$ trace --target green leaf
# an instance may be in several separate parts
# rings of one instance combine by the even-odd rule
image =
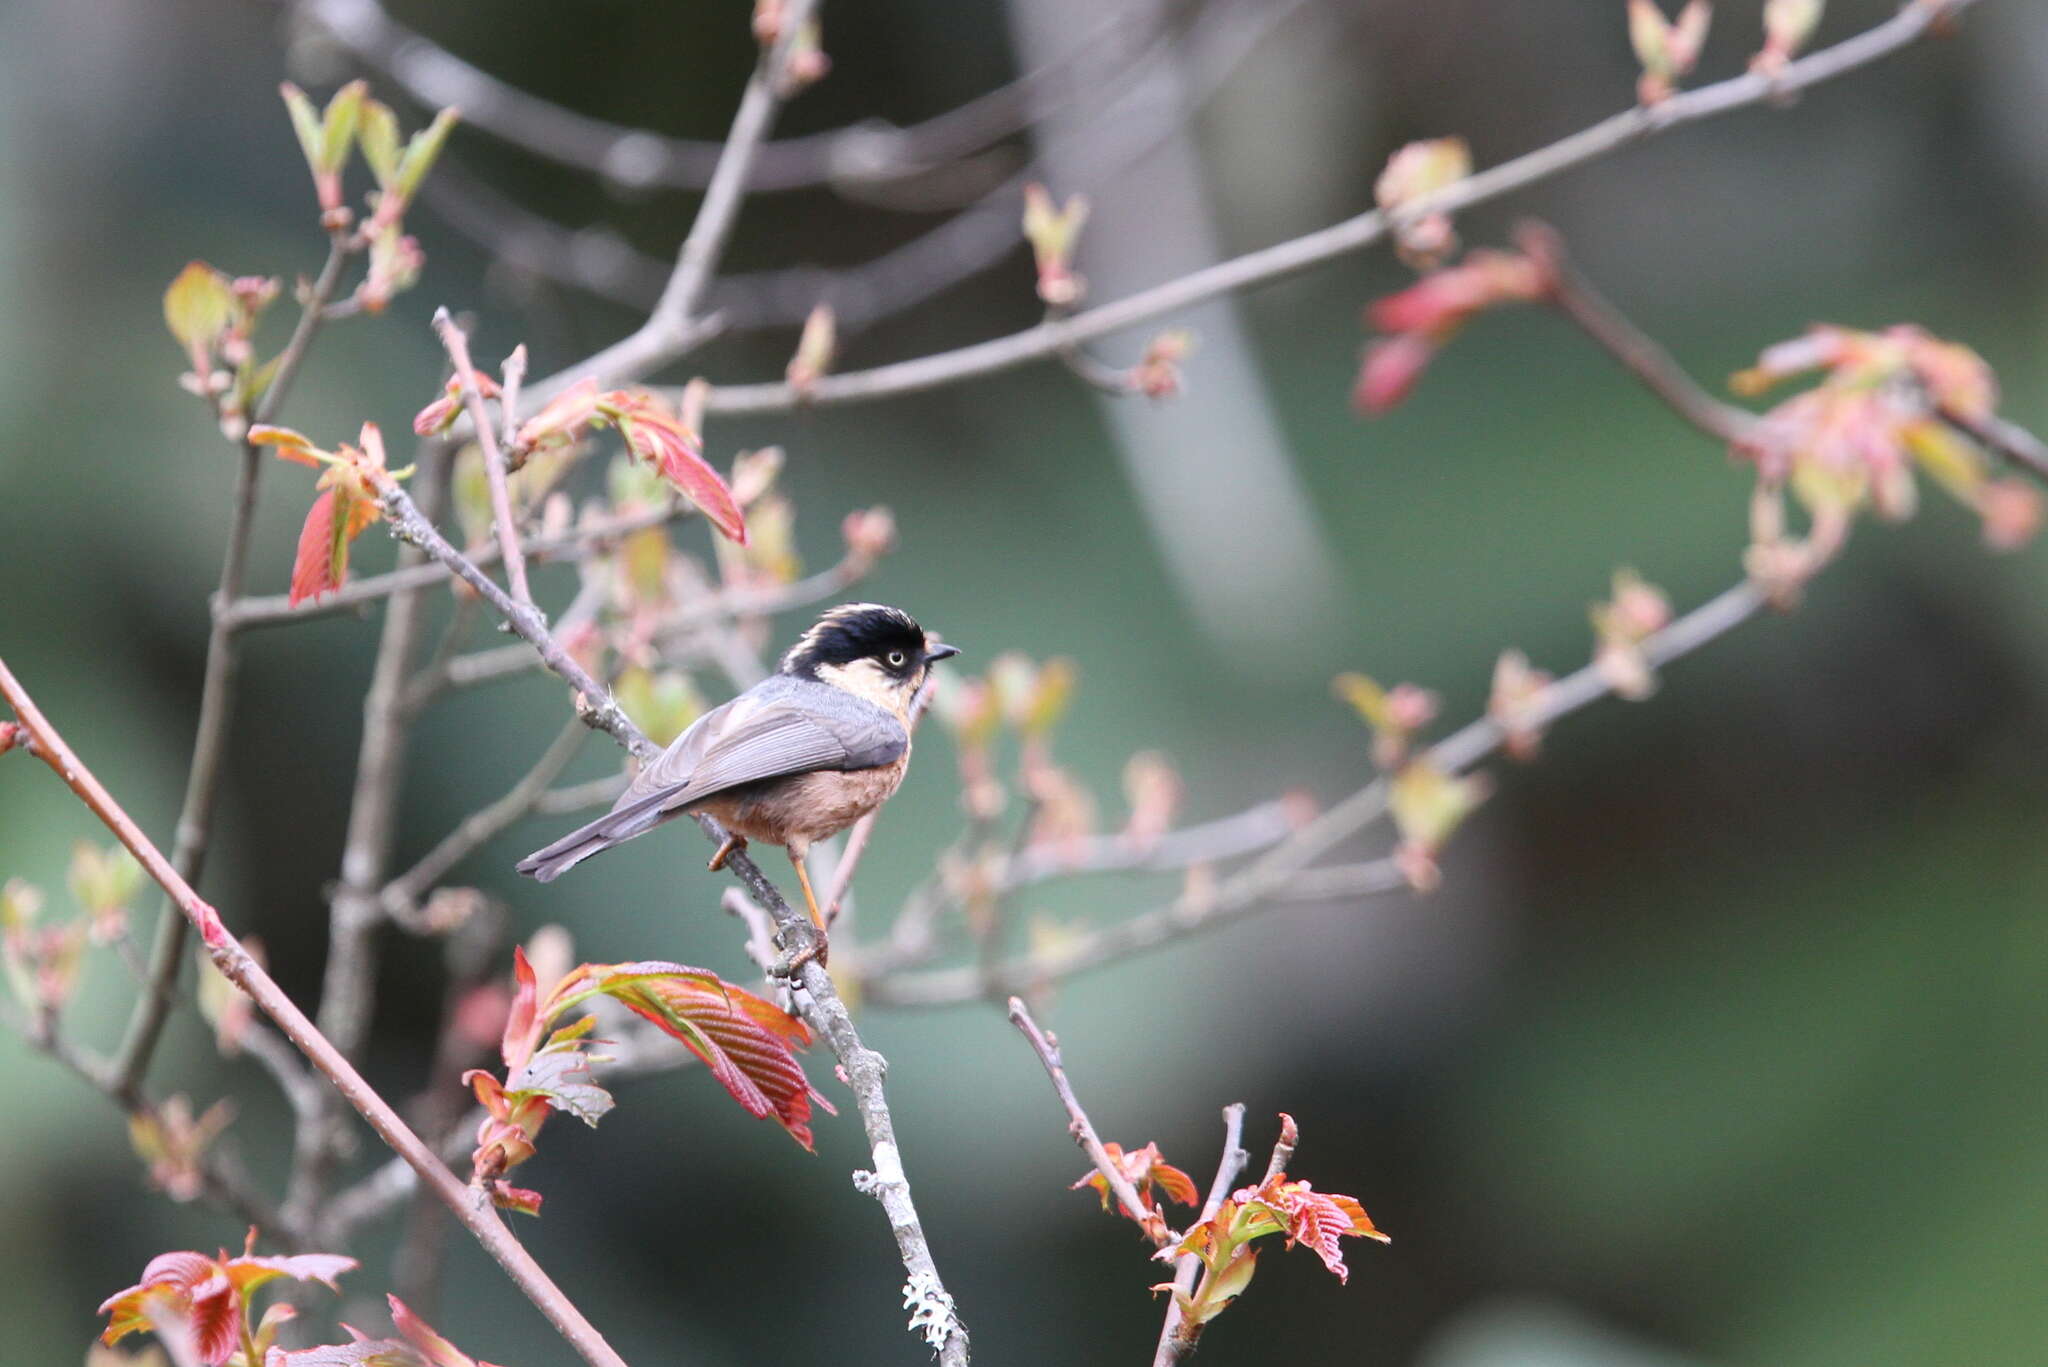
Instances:
[[[346,84],[335,93],[325,111],[321,149],[323,161],[318,169],[330,173],[338,173],[345,163],[354,138],[361,108],[367,89],[365,81],[357,80]]]
[[[400,164],[398,119],[388,106],[376,100],[365,100],[359,119],[358,144],[380,187],[388,190]]]
[[[206,263],[196,260],[189,263],[166,290],[163,301],[165,321],[172,335],[189,353],[210,348],[234,319],[235,300],[227,278]]]
[[[429,125],[411,138],[397,167],[391,190],[408,202],[438,157],[452,129],[459,120],[459,112],[452,107],[441,110]]]
[[[280,92],[287,106],[293,126],[309,169],[318,174],[321,167],[323,129],[321,117],[303,91],[289,81],[280,85]]]

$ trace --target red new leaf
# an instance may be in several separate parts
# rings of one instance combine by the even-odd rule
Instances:
[[[338,589],[345,571],[346,542],[337,537],[341,524],[336,515],[336,491],[328,490],[317,497],[302,527],[298,543],[289,597],[291,606]]]
[[[753,1116],[774,1119],[808,1150],[813,1147],[810,1125],[812,1091],[791,1049],[809,1045],[809,1031],[775,1006],[734,985],[680,965],[632,964],[593,968],[595,989],[611,996],[681,1041],[704,1062],[714,1078]]]

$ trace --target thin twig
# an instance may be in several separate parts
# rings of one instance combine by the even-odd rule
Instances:
[[[499,437],[500,448],[507,449],[513,446],[518,428],[521,393],[529,363],[527,348],[523,342],[516,346],[503,363],[501,388],[502,427]]]
[[[898,1006],[936,1006],[1022,992],[1253,915],[1275,900],[1298,900],[1288,892],[1301,879],[1317,895],[1359,896],[1405,888],[1406,880],[1390,858],[1344,868],[1337,891],[1314,885],[1326,872],[1307,869],[1313,860],[1386,814],[1388,789],[1385,780],[1375,780],[1319,815],[1252,864],[1209,888],[1191,889],[1166,906],[1003,963],[991,974],[976,966],[881,975],[861,980],[864,998]],[[1661,667],[1742,624],[1767,604],[1764,591],[1745,581],[1688,613],[1642,642],[1643,654],[1651,665]],[[1533,697],[1518,717],[1518,724],[1539,729],[1612,693],[1612,684],[1591,664],[1552,682]],[[1481,716],[1427,750],[1422,757],[1450,773],[1467,770],[1505,744],[1506,731],[1496,719]]]
[[[1021,998],[1013,996],[1008,1001],[1008,1020],[1025,1035],[1046,1071],[1069,1118],[1069,1132],[1104,1178],[1126,1215],[1140,1226],[1155,1245],[1164,1249],[1179,1241],[1177,1236],[1165,1226],[1163,1219],[1147,1210],[1139,1193],[1104,1146],[1066,1076],[1056,1037],[1042,1030]]]
[[[210,842],[213,813],[220,788],[239,667],[239,649],[223,618],[242,595],[264,455],[263,449],[245,438],[207,649],[198,720],[184,797],[174,830],[172,862],[182,878],[198,882]],[[185,922],[166,905],[160,912],[151,952],[147,987],[137,1000],[111,1071],[117,1094],[132,1096],[146,1073],[173,1003],[184,958]],[[346,234],[336,233],[267,389],[255,405],[252,425],[273,421],[320,328],[322,307],[332,295],[354,250]]]
[[[376,0],[303,0],[298,7],[362,61],[380,70],[428,107],[460,106],[466,123],[536,155],[635,189],[703,189],[715,173],[723,145],[619,125],[562,107],[491,75],[391,19]],[[875,183],[912,175],[991,146],[1028,126],[1034,111],[1091,88],[1130,56],[1147,27],[1122,14],[1112,15],[1061,58],[932,119],[902,128],[874,122],[766,142],[745,177],[746,189],[760,191]]]
[[[952,384],[1058,356],[1064,350],[1229,293],[1276,280],[1379,243],[1393,227],[1388,217],[1372,210],[1318,231],[1213,265],[1111,303],[1000,338],[876,368],[823,376],[799,392],[786,382],[713,387],[705,411],[722,414],[782,412],[802,406],[871,401]],[[1941,4],[1915,3],[1863,33],[1795,61],[1774,78],[1751,73],[1680,94],[1653,106],[1630,108],[1563,139],[1466,178],[1404,208],[1403,215],[1450,213],[1491,201],[1680,126],[1750,107],[1782,105],[1786,96],[1843,75],[1905,47],[1979,0],[1949,0]]]
[[[1250,1157],[1242,1146],[1242,1132],[1245,1109],[1244,1103],[1233,1103],[1223,1108],[1226,1136],[1218,1167],[1195,1225],[1199,1227],[1214,1218]],[[1182,1320],[1181,1301],[1193,1292],[1201,1266],[1201,1256],[1191,1253],[1176,1259],[1173,1284],[1154,1358],[1155,1367],[1166,1367],[1183,1355],[1181,1328]]]
[[[708,590],[684,603],[659,623],[657,647],[665,652],[675,647],[681,639],[726,620],[772,616],[838,596],[872,572],[874,561],[866,556],[850,553],[831,568],[786,584],[765,586],[733,585]],[[541,666],[531,650],[517,645],[478,651],[449,661],[446,681],[450,687],[465,688],[530,671]]]
[[[449,355],[482,456],[493,512],[496,538],[513,597],[524,605],[533,606],[518,529],[513,517],[505,459],[486,409],[465,335],[444,306],[436,310],[431,323]],[[505,407],[508,415],[517,411],[509,404]]]
[[[109,1063],[68,1039],[48,1021],[25,1021],[0,1004],[0,1028],[9,1029],[106,1098],[131,1119],[150,1119],[163,1124],[157,1105],[138,1089],[125,1098],[117,1093]],[[297,1244],[302,1232],[283,1220],[273,1203],[262,1193],[248,1173],[215,1146],[198,1156],[202,1189],[208,1200],[244,1221],[276,1232]]]
[[[2048,481],[2048,445],[2030,431],[1994,414],[1982,417],[1972,417],[1944,411],[1943,420],[1974,438],[2000,456],[2039,479]]]
[[[466,817],[410,869],[386,884],[379,896],[386,913],[401,921],[416,909],[419,901],[438,881],[484,843],[531,812],[579,750],[589,731],[573,717],[529,770],[510,790],[490,804]]]
[[[625,1367],[623,1361],[504,1225],[493,1208],[481,1202],[437,1157],[276,984],[121,807],[65,742],[10,670],[0,660],[0,693],[35,739],[39,755],[116,836],[198,930],[215,965],[263,1011],[371,1125],[378,1135],[405,1159],[591,1367]]]
[[[1679,416],[1712,438],[1733,445],[1752,439],[1761,421],[1754,413],[1711,396],[1655,341],[1618,310],[1575,269],[1557,232],[1544,223],[1528,222],[1518,226],[1515,239],[1524,252],[1542,265],[1549,285],[1547,300],[1607,351]]]
[[[778,37],[757,63],[666,287],[645,322],[624,340],[532,386],[526,402],[535,409],[576,381],[591,375],[606,385],[634,380],[684,355],[701,335],[699,307],[704,291],[719,262],[745,196],[746,179],[782,101],[782,78],[789,56],[812,15],[817,0],[781,0]]]
[[[403,592],[443,584],[451,572],[438,562],[407,564],[386,573],[351,580],[333,592],[291,606],[286,595],[246,597],[219,615],[233,630],[270,626],[352,609]],[[636,509],[559,536],[527,538],[520,543],[528,562],[574,562],[602,553],[632,533],[672,521],[695,511],[687,501],[677,498],[666,504]],[[494,544],[479,550],[471,559],[478,567],[487,568],[500,562],[500,549]]]

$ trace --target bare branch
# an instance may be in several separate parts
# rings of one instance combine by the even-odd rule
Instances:
[[[427,107],[459,106],[466,123],[539,156],[633,189],[702,189],[714,178],[723,144],[669,137],[595,118],[556,105],[492,76],[392,20],[375,0],[305,0],[297,7],[362,61],[387,74]],[[822,133],[765,142],[744,177],[745,189],[762,191],[883,182],[910,176],[985,148],[1027,127],[1036,111],[1098,84],[1132,58],[1146,27],[1121,14],[1110,17],[1062,58],[928,121],[900,128],[875,121]]]
[[[666,287],[646,321],[626,339],[534,385],[526,402],[535,409],[570,384],[590,375],[607,384],[632,381],[687,353],[703,333],[698,304],[720,259],[743,200],[747,175],[782,101],[780,89],[788,57],[813,12],[817,0],[782,0],[778,38],[757,63]]]
[[[449,355],[482,456],[492,507],[496,537],[514,599],[528,606],[533,605],[517,526],[512,513],[505,459],[486,409],[465,335],[444,306],[436,311],[431,322]],[[517,411],[509,402],[506,407],[508,416]]]
[[[210,843],[212,818],[220,786],[239,665],[239,650],[221,615],[242,595],[264,454],[262,448],[245,439],[215,604],[215,620],[209,637],[198,720],[184,798],[174,831],[172,862],[181,877],[197,882]],[[131,1097],[146,1073],[174,1001],[184,956],[185,922],[166,905],[160,912],[151,952],[148,985],[136,1003],[111,1073],[118,1095]],[[251,414],[255,425],[272,421],[308,353],[327,301],[331,298],[355,249],[345,233],[332,236],[328,256],[308,295],[270,383]]]
[[[621,1358],[532,1258],[488,1204],[479,1202],[277,985],[134,822],[64,741],[6,665],[0,660],[0,692],[36,741],[37,752],[121,842],[199,931],[216,966],[263,1010],[387,1143],[407,1161],[462,1224],[470,1231],[591,1367],[626,1367]]]
[[[1214,1218],[1250,1157],[1241,1144],[1245,1107],[1243,1103],[1233,1103],[1223,1108],[1226,1136],[1217,1171],[1208,1191],[1196,1225],[1202,1225]],[[1202,1264],[1198,1254],[1185,1254],[1176,1260],[1173,1284],[1154,1358],[1155,1367],[1165,1367],[1185,1355],[1181,1335],[1181,1299],[1192,1294]]]
[[[1107,1151],[1067,1079],[1056,1038],[1041,1029],[1022,1000],[1014,995],[1008,1002],[1008,1020],[1024,1034],[1041,1061],[1070,1120],[1068,1128],[1077,1145],[1083,1149],[1115,1195],[1125,1214],[1140,1226],[1157,1247],[1166,1248],[1179,1240],[1165,1225],[1163,1219],[1148,1211],[1135,1187]]]
[[[874,561],[866,556],[851,553],[829,569],[787,584],[767,586],[742,585],[721,587],[678,607],[660,626],[660,648],[667,651],[681,638],[728,620],[770,616],[838,596],[872,571]],[[447,682],[452,687],[463,688],[530,671],[543,665],[530,649],[517,645],[489,649],[458,657],[448,663]]]
[[[1108,304],[1004,337],[872,369],[823,376],[801,394],[785,382],[714,387],[707,400],[707,412],[727,414],[778,412],[801,406],[870,401],[940,387],[1051,358],[1071,348],[1228,293],[1277,280],[1380,242],[1393,226],[1389,217],[1373,210],[1310,234],[1225,261]],[[1776,78],[1751,73],[1680,94],[1653,106],[1631,108],[1559,141],[1473,175],[1402,209],[1403,217],[1453,212],[1491,201],[1677,127],[1746,108],[1782,104],[1783,97],[1850,72],[1905,47],[1979,0],[1949,0],[1944,4],[1912,3],[1884,23],[1790,64]]]
[[[849,336],[915,306],[1020,250],[1019,215],[1024,185],[1043,176],[1044,153],[988,189],[945,221],[864,264],[832,269],[800,265],[725,275],[708,286],[704,305],[734,330],[799,325],[820,301],[833,307],[841,336]],[[1252,5],[1222,0],[1208,4],[1181,38],[1161,38],[1130,64],[1129,71],[1089,93],[1104,95],[1101,108],[1087,114],[1085,131],[1057,130],[1050,150],[1083,168],[1078,189],[1110,182],[1182,126],[1189,114],[1218,92],[1260,42],[1305,0],[1268,0]],[[632,248],[603,227],[571,228],[547,220],[492,187],[452,166],[441,166],[426,190],[441,217],[515,268],[637,308],[659,294],[669,275],[670,263]],[[1161,99],[1159,83],[1144,79],[1144,70],[1162,62],[1187,69],[1187,98]]]
[[[386,573],[351,580],[335,591],[293,607],[285,595],[245,597],[216,614],[232,630],[276,625],[351,609],[401,593],[442,584],[451,576],[447,566],[432,562],[407,564]],[[575,562],[605,552],[636,531],[664,524],[695,512],[693,506],[678,497],[661,506],[634,510],[557,537],[522,540],[521,549],[530,562]],[[471,557],[473,563],[484,569],[500,562],[500,548],[492,544]]]
[[[1372,782],[1313,819],[1252,864],[1214,885],[1185,891],[1174,902],[1131,919],[1074,936],[1054,948],[1018,957],[989,970],[973,967],[881,974],[862,980],[866,999],[897,1006],[934,1006],[1029,991],[1080,971],[1108,964],[1256,913],[1275,902],[1324,897],[1357,897],[1405,888],[1407,881],[1390,858],[1314,871],[1307,865],[1386,813],[1387,787],[1384,779]],[[1643,642],[1643,654],[1653,667],[1678,659],[1741,624],[1767,604],[1763,591],[1745,581],[1679,618]],[[1524,709],[1522,724],[1539,728],[1610,694],[1613,685],[1591,664],[1548,684]],[[1426,750],[1424,758],[1451,773],[1468,769],[1504,745],[1507,735],[1500,722],[1482,716]]]
[[[572,718],[526,774],[500,798],[468,816],[408,871],[386,884],[379,897],[386,914],[402,921],[417,909],[418,901],[448,873],[477,848],[534,810],[551,785],[577,753],[589,732],[578,720]]]
[[[1546,224],[1530,222],[1519,225],[1515,237],[1525,253],[1542,264],[1549,286],[1547,300],[1598,343],[1679,416],[1710,437],[1734,446],[1753,437],[1761,421],[1748,410],[1715,398],[1699,386],[1665,350],[1610,303],[1573,267],[1560,236]]]
[[[1944,411],[1943,420],[1966,433],[2009,462],[2039,479],[2048,481],[2048,444],[2028,430],[1995,415],[1979,419]]]

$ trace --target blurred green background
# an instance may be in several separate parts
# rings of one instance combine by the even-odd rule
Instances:
[[[1394,1244],[1355,1250],[1342,1288],[1303,1254],[1275,1258],[1205,1342],[1204,1357],[1487,1367],[2039,1363],[2048,1322],[2048,980],[2045,553],[1985,554],[1972,519],[1933,496],[1910,527],[1864,528],[1794,616],[1760,621],[1676,668],[1648,704],[1607,703],[1565,724],[1455,841],[1436,897],[1295,908],[1069,984],[1048,1010],[1104,1133],[1210,1172],[1224,1102],[1248,1102],[1257,1149],[1284,1108],[1302,1121],[1298,1176],[1359,1196]],[[1075,659],[1082,685],[1056,750],[1114,812],[1129,751],[1169,752],[1201,819],[1298,786],[1331,801],[1362,781],[1368,738],[1328,688],[1345,667],[1440,687],[1453,717],[1470,716],[1504,645],[1562,673],[1589,654],[1585,607],[1627,563],[1691,606],[1738,575],[1748,478],[1548,315],[1489,317],[1458,341],[1402,412],[1366,426],[1346,406],[1363,302],[1406,278],[1380,251],[1326,266],[1241,301],[1249,370],[1218,381],[1199,350],[1162,479],[1211,512],[1266,491],[1233,488],[1232,422],[1260,409],[1308,516],[1285,546],[1149,518],[1118,447],[1136,424],[1046,366],[901,401],[709,427],[713,454],[779,441],[809,563],[830,564],[848,508],[893,506],[904,544],[860,592],[907,608],[985,661],[1004,648]],[[158,300],[192,256],[237,273],[311,273],[321,254],[309,187],[274,87],[286,75],[324,92],[356,70],[331,46],[260,3],[15,0],[0,6],[0,650],[133,812],[166,843],[183,781],[234,456],[184,393]],[[1960,31],[1772,110],[1752,110],[1634,148],[1461,221],[1467,242],[1493,243],[1525,212],[1557,223],[1588,272],[1709,384],[1816,318],[1871,327],[1909,319],[1982,350],[2019,422],[2048,423],[2042,239],[2048,203],[2048,10],[1991,0]],[[523,1174],[549,1198],[523,1235],[631,1362],[910,1362],[885,1222],[845,1175],[868,1160],[849,1106],[808,1157],[687,1073],[630,1084],[600,1133],[558,1121]],[[1410,138],[1462,132],[1489,165],[1623,107],[1634,82],[1619,2],[1326,1],[1279,21],[1189,123],[1207,231],[1235,254],[1359,211],[1388,152]],[[1083,1169],[1036,1062],[994,1007],[867,1012],[934,1249],[986,1361],[1143,1362],[1159,1323],[1141,1243],[1064,1186]],[[376,622],[348,615],[253,638],[207,892],[302,1003],[315,996]],[[238,1243],[229,1217],[150,1194],[113,1110],[11,1037],[0,1041],[0,1318],[8,1363],[77,1363],[100,1324],[92,1309],[160,1250]],[[688,137],[721,137],[750,59],[744,3],[458,2],[395,11],[482,67],[591,114]],[[285,419],[329,442],[371,417],[396,430],[437,383],[432,308],[470,311],[487,361],[525,339],[543,372],[628,331],[632,314],[500,265],[428,207],[413,214],[429,272],[389,313],[322,334]],[[887,0],[825,9],[832,76],[788,110],[783,132],[929,116],[1008,79],[1023,61],[999,4]],[[659,956],[745,969],[695,845],[649,840],[545,890],[513,879],[508,864],[563,823],[529,820],[461,872],[507,900],[518,932],[560,921],[592,959]],[[562,719],[562,690],[535,677],[439,706],[422,727],[403,801],[401,865],[522,772]],[[688,194],[629,195],[462,131],[450,167],[566,224],[600,224],[665,255],[689,222]],[[749,205],[728,265],[853,264],[937,221],[799,191]],[[1034,320],[1025,252],[846,344],[849,369],[1002,333]],[[958,828],[951,754],[935,734],[860,874],[865,924],[878,925]],[[521,1367],[573,1359],[474,1246],[455,1235],[437,1324],[472,1354]],[[439,1000],[439,949],[390,934],[370,1072],[396,1096],[420,1086]],[[259,1070],[221,1062],[187,1010],[157,1071],[160,1086],[241,1102],[231,1142],[274,1179],[288,1119]],[[30,765],[0,764],[0,872],[60,889],[72,841],[100,833]],[[268,470],[252,587],[284,589],[306,475]],[[795,336],[785,330],[726,338],[691,363],[717,380],[777,377]],[[104,955],[68,1018],[79,1037],[110,1045],[133,988]],[[1729,75],[1755,45],[1759,0],[1723,0],[1703,71]],[[1172,890],[1122,879],[1018,909],[1120,915]],[[346,1301],[374,1324],[396,1224],[369,1229]],[[1835,0],[1823,41],[1884,19],[1885,0]],[[1320,585],[1270,581],[1305,550]],[[615,762],[593,743],[576,774]]]

